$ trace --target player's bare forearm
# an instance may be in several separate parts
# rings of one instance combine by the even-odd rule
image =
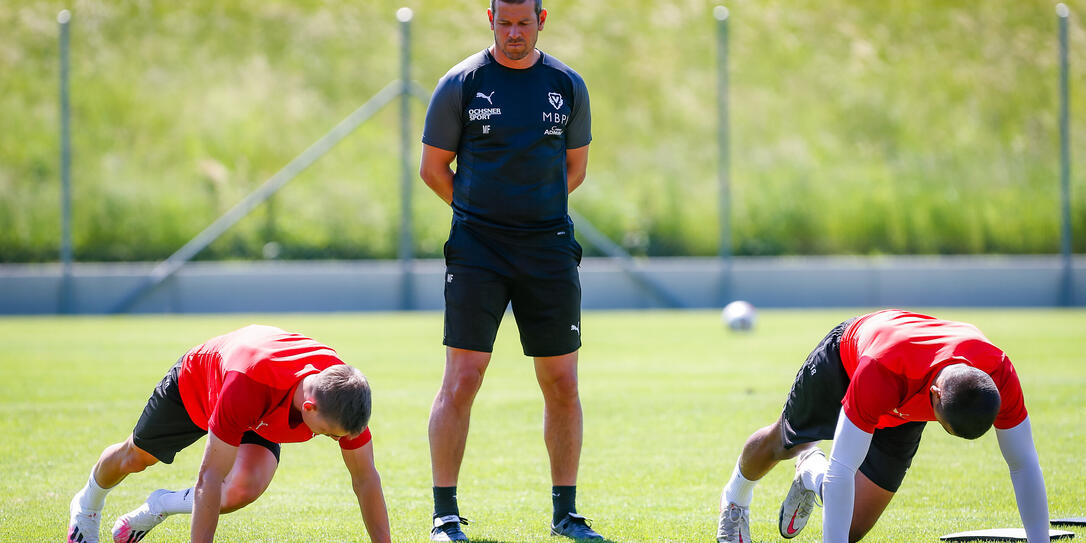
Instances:
[[[357,449],[351,450],[341,450],[342,457],[352,479],[352,488],[357,498],[366,528],[371,540],[376,543],[390,543],[391,539],[387,509],[384,499],[380,476],[375,466],[371,442]]]
[[[222,482],[214,477],[208,477],[202,472],[194,490],[193,513],[191,524],[191,543],[201,543],[213,541],[218,519],[220,513]]]
[[[375,470],[372,476],[353,485],[360,507],[366,528],[372,542],[377,543],[391,543],[391,537],[387,509],[379,476]]]
[[[213,432],[209,432],[207,443],[194,490],[193,513],[191,527],[191,543],[209,543],[213,540],[221,507],[222,487],[236,460],[238,448],[219,439]]]

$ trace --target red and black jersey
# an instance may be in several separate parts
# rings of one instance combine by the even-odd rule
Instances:
[[[252,431],[271,441],[278,443],[304,442],[314,437],[314,433],[305,425],[299,412],[290,405],[296,389],[305,377],[335,365],[343,364],[334,350],[310,338],[269,326],[251,325],[229,333],[216,337],[192,349],[184,355],[178,381],[183,404],[194,422],[228,444],[239,446],[244,432]],[[355,449],[369,443],[371,436],[368,428],[355,439],[342,438],[338,441],[343,449]]]
[[[930,400],[929,391],[939,370],[951,364],[963,363],[990,374],[1001,395],[1001,407],[993,426],[999,429],[1011,428],[1022,422],[1027,415],[1019,380],[1012,364],[1003,351],[996,347],[974,326],[966,323],[943,320],[925,315],[898,310],[884,310],[859,317],[845,332],[840,345],[841,361],[851,381],[841,404],[849,420],[862,430],[870,433],[876,429],[897,426],[910,421],[936,421]]]

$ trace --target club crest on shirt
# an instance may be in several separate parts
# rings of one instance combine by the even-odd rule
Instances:
[[[548,100],[551,106],[552,105],[556,111],[561,108],[564,102],[561,94],[554,92],[548,92]]]

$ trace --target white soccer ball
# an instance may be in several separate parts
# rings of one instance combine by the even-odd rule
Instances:
[[[722,316],[722,321],[731,329],[737,331],[748,331],[753,329],[756,319],[756,311],[753,305],[748,302],[741,300],[737,300],[730,303],[723,309]]]

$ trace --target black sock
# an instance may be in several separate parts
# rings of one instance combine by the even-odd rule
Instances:
[[[572,486],[552,486],[553,524],[556,525],[570,513],[576,513],[575,503],[576,495],[576,485]]]
[[[433,486],[434,508],[434,518],[452,515],[459,516],[456,494],[456,486],[446,487],[441,487]]]

